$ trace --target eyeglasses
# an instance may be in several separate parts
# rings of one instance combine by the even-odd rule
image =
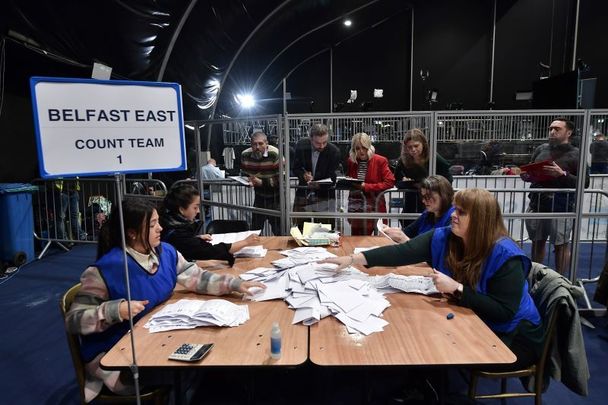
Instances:
[[[459,216],[465,216],[469,214],[461,208],[459,207],[455,207],[455,213]]]
[[[435,199],[435,198],[430,191],[429,193],[420,193],[420,197],[422,201],[431,201]]]

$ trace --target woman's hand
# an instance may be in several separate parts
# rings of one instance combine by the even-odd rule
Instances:
[[[399,228],[397,227],[385,227],[381,230],[394,241],[398,243],[403,243],[409,241],[410,238]]]
[[[204,234],[202,235],[197,235],[197,237],[205,241],[211,241],[212,237],[210,234]]]
[[[260,242],[260,238],[259,235],[253,234],[251,234],[246,238],[242,241],[246,244],[243,246],[245,246],[253,245]]]
[[[147,300],[140,301],[132,300],[131,303],[131,313],[132,317],[134,317],[145,309],[145,305],[146,305],[150,302]],[[128,305],[128,301],[122,301],[119,305],[119,313],[122,320],[126,320],[129,319]]]
[[[433,268],[433,273],[429,275],[433,279],[436,289],[443,294],[454,294],[459,288],[461,284],[450,277],[440,272]]]
[[[250,291],[251,288],[258,289],[262,289],[262,290],[266,289],[266,285],[260,282],[254,281],[243,281],[240,286],[238,290],[238,292],[240,292],[247,295],[252,295],[257,291]]]
[[[228,251],[232,254],[236,253],[244,247],[254,245],[259,243],[261,239],[260,239],[259,235],[253,234],[251,234],[246,238],[240,241],[239,241],[232,243],[231,247]]]
[[[318,263],[322,264],[327,263],[331,264],[335,264],[338,266],[334,271],[338,272],[350,266],[358,265],[359,264],[366,265],[367,263],[365,256],[360,253],[359,254],[355,254],[347,256],[343,256],[328,258],[318,262]]]

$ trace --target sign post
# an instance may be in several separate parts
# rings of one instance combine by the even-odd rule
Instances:
[[[131,314],[131,297],[122,206],[121,176],[128,173],[187,170],[182,109],[181,88],[178,84],[168,83],[32,77],[30,81],[33,105],[40,173],[43,178],[86,176],[110,174],[115,176],[121,232],[130,327],[133,331],[133,318]],[[141,400],[133,334],[131,332],[132,360],[131,370],[133,374],[138,405]]]

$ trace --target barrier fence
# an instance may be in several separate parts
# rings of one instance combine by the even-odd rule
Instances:
[[[547,141],[549,124],[556,116],[564,116],[574,121],[577,128],[572,140],[580,149],[580,168],[584,169],[591,163],[589,149],[594,133],[608,131],[608,110],[524,111],[460,111],[285,115],[187,122],[187,128],[194,133],[194,143],[187,141],[188,148],[196,152],[190,182],[202,190],[202,204],[207,214],[205,219],[238,219],[252,222],[254,215],[265,215],[276,223],[272,228],[265,226],[263,234],[286,234],[291,225],[306,219],[332,221],[340,232],[350,233],[349,219],[373,219],[386,218],[391,226],[397,226],[400,219],[415,219],[418,213],[402,213],[403,199],[418,198],[417,191],[391,189],[380,194],[376,204],[383,198],[388,213],[367,212],[367,202],[364,198],[359,212],[349,212],[349,190],[335,190],[335,197],[325,203],[321,212],[293,210],[297,180],[290,176],[291,156],[296,142],[307,136],[312,125],[323,122],[329,129],[330,141],[339,145],[343,157],[347,155],[352,134],[366,131],[373,140],[377,152],[394,161],[400,154],[402,141],[407,130],[416,127],[425,130],[431,150],[437,152],[452,163],[455,188],[483,187],[495,193],[504,210],[510,233],[516,240],[527,241],[527,234],[523,225],[525,218],[538,214],[526,214],[528,185],[517,176],[491,175],[457,175],[468,171],[473,173],[479,164],[489,164],[492,168],[514,166],[528,163],[535,147]],[[108,215],[111,204],[115,202],[115,178],[91,179],[77,179],[65,180],[65,190],[59,189],[53,181],[36,181],[40,188],[35,197],[35,235],[44,244],[43,255],[50,243],[92,243],[96,240],[103,217]],[[252,133],[260,128],[279,151],[280,161],[278,197],[279,205],[272,209],[255,207],[255,188],[229,179],[203,179],[200,168],[209,156],[215,157],[228,176],[245,174],[240,171],[240,155],[250,144]],[[579,242],[592,244],[593,254],[602,255],[601,262],[605,261],[605,247],[599,248],[600,244],[606,244],[608,215],[608,176],[604,174],[591,174],[589,187],[585,191],[582,175],[576,188],[571,190],[579,203],[575,212],[547,216],[554,217],[563,216],[577,220],[579,232],[572,238],[574,254]],[[160,203],[166,192],[164,184],[157,179],[125,179],[121,185],[127,197],[138,196]],[[481,149],[491,141],[500,146],[493,156],[482,156]],[[430,175],[435,173],[436,153],[429,155]]]

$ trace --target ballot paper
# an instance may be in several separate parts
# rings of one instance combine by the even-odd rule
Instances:
[[[251,235],[259,235],[261,232],[261,230],[255,230],[251,231],[247,231],[228,233],[219,234],[215,234],[211,235],[211,239],[210,244],[215,245],[221,243],[234,243],[245,239]]]
[[[366,251],[371,250],[378,248],[378,246],[373,246],[371,247],[358,247],[354,248],[354,249],[353,253],[356,254],[361,253]]]
[[[301,323],[311,325],[328,316],[334,316],[346,325],[348,332],[368,334],[381,330],[388,323],[379,318],[384,310],[390,305],[383,294],[370,284],[369,280],[373,278],[353,267],[349,267],[340,272],[335,272],[336,265],[318,263],[314,261],[324,259],[328,253],[324,248],[314,247],[302,247],[280,252],[287,257],[273,262],[276,268],[256,268],[240,275],[243,280],[264,282],[268,288],[253,291],[252,300],[259,301],[274,299],[284,299],[294,312],[292,323]]]
[[[418,293],[426,295],[430,295],[439,293],[435,286],[431,277],[425,276],[412,276],[398,275],[391,273],[385,275],[372,277],[370,279],[370,284],[377,289],[394,289],[409,293]]]
[[[246,322],[249,318],[248,305],[237,305],[223,299],[199,300],[182,299],[174,303],[169,304],[153,315],[144,326],[152,333],[177,329],[190,329],[201,326],[237,326]]]
[[[238,182],[242,184],[247,186],[251,186],[251,182],[250,182],[248,177],[242,176],[229,176],[228,178]]]
[[[247,246],[234,253],[235,258],[236,257],[244,257],[257,258],[261,258],[266,256],[268,250],[262,247],[264,246],[260,245],[258,246]]]
[[[331,224],[325,224],[308,222],[304,222],[302,232],[296,225],[290,229],[290,234],[298,244],[300,246],[318,246],[337,245],[339,242],[340,234],[336,232],[331,232]]]
[[[378,219],[376,226],[379,235],[387,238],[392,241],[390,242],[396,243],[393,239],[384,232],[384,229],[389,227],[387,225],[383,223],[382,219]]]

